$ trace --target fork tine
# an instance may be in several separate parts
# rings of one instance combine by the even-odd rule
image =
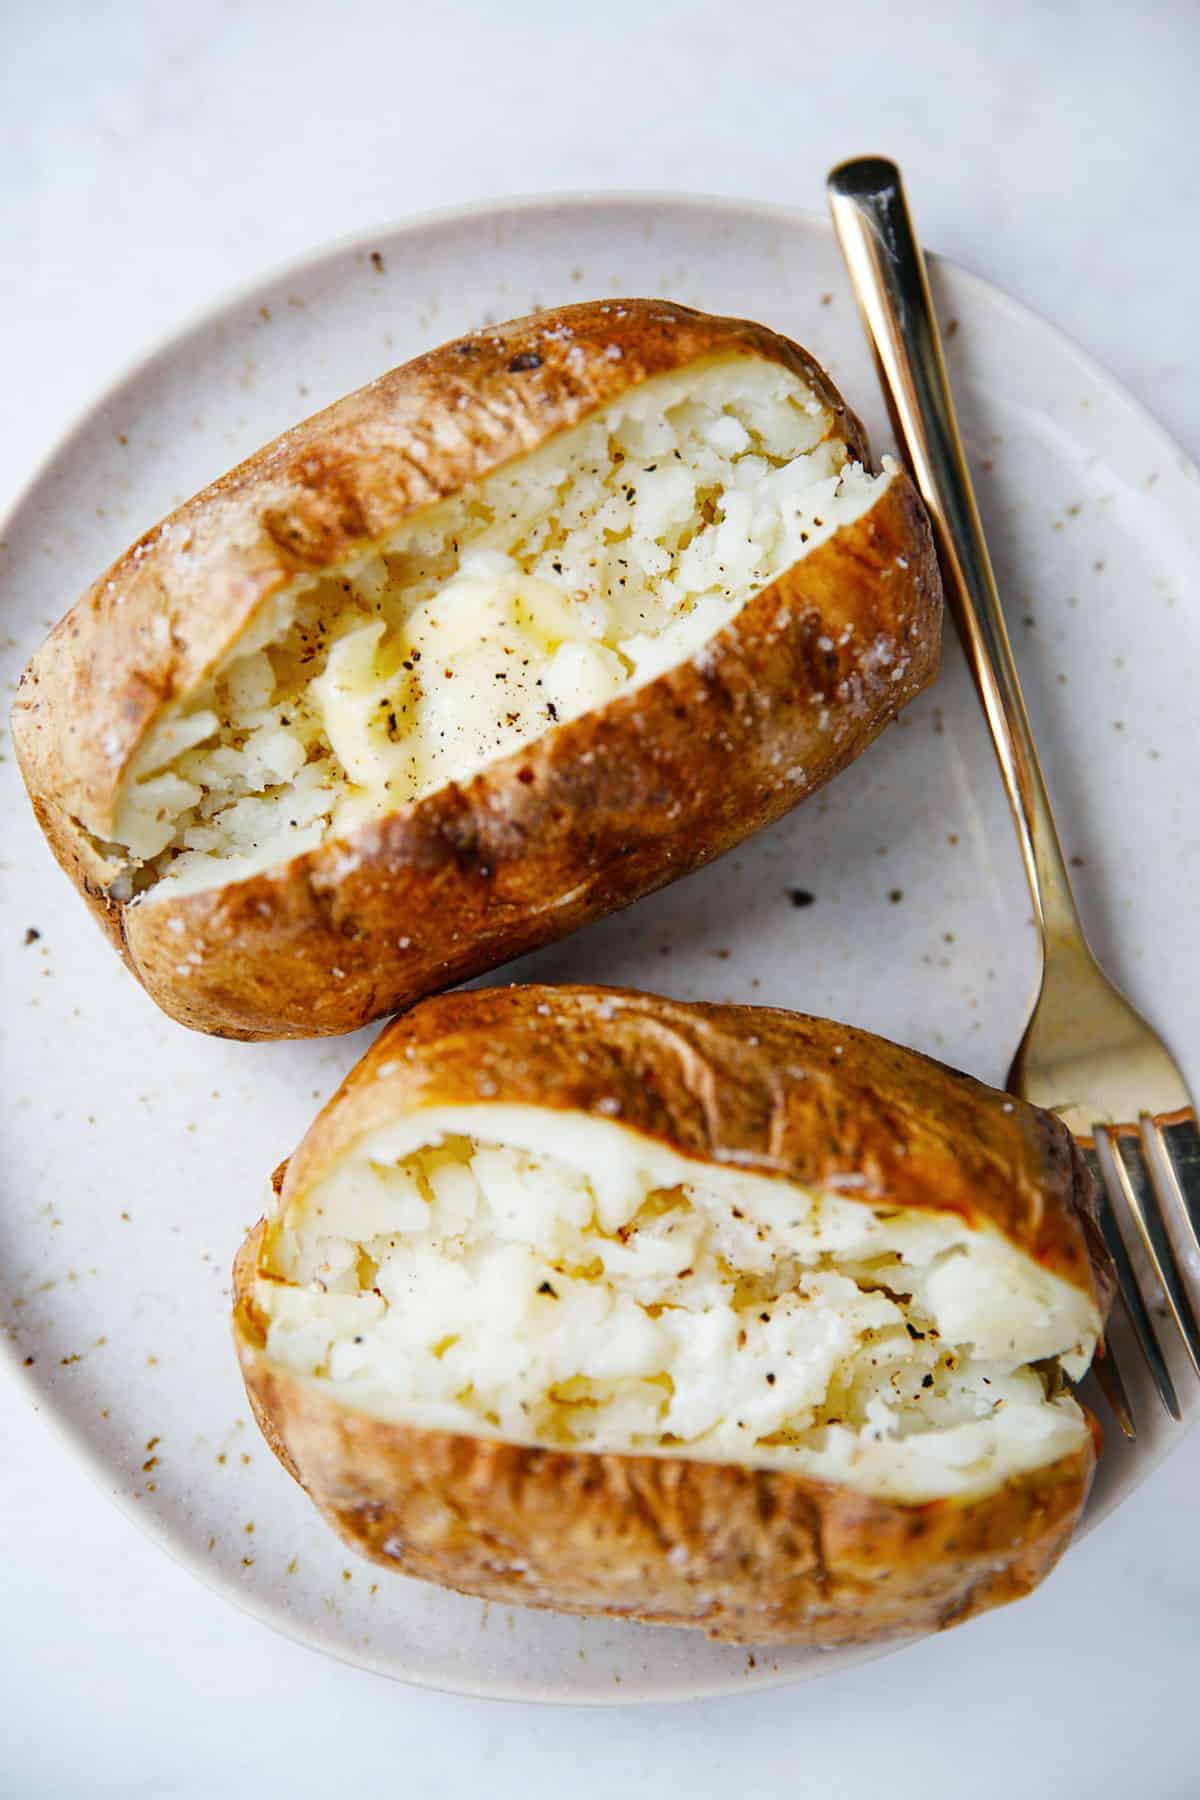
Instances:
[[[1092,1365],[1092,1372],[1123,1435],[1131,1441],[1135,1441],[1137,1434],[1130,1401],[1119,1364],[1111,1347],[1106,1340],[1100,1339]]]
[[[1161,1202],[1155,1187],[1153,1172],[1143,1150],[1139,1129],[1128,1126],[1107,1126],[1102,1128],[1112,1155],[1114,1167],[1128,1211],[1133,1218],[1155,1274],[1198,1376],[1200,1372],[1200,1331],[1163,1218]]]
[[[1113,1353],[1112,1346],[1101,1338],[1092,1361],[1092,1373],[1096,1378],[1096,1384],[1108,1402],[1108,1408],[1126,1438],[1132,1443],[1137,1439],[1137,1427],[1133,1421],[1133,1412],[1121,1367]]]
[[[1187,1109],[1178,1113],[1142,1119],[1142,1140],[1160,1150],[1159,1161],[1172,1199],[1177,1202],[1176,1216],[1185,1219],[1189,1227],[1196,1256],[1200,1260],[1200,1134],[1194,1113]]]
[[[1101,1228],[1116,1269],[1120,1294],[1161,1401],[1170,1416],[1179,1422],[1182,1414],[1175,1388],[1147,1308],[1141,1294],[1111,1203],[1108,1178],[1095,1147],[1084,1142],[1080,1146],[1095,1180]]]

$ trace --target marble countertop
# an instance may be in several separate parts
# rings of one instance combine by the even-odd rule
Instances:
[[[1131,16],[1076,0],[819,8],[764,0],[614,0],[584,13],[543,0],[424,0],[158,7],[146,0],[14,0],[7,13],[0,93],[6,151],[0,206],[6,280],[0,288],[0,508],[82,408],[147,346],[238,284],[324,240],[417,210],[489,196],[553,189],[670,188],[821,206],[825,168],[856,151],[884,150],[902,161],[927,242],[1029,302],[1103,360],[1195,454],[1200,452],[1200,371],[1191,336],[1200,305],[1193,77],[1200,60],[1200,15],[1188,0],[1158,0]],[[675,1708],[545,1709],[417,1693],[318,1657],[235,1612],[164,1558],[95,1491],[11,1383],[1,1382],[0,1528],[7,1543],[0,1676],[0,1790],[18,1797],[327,1794],[515,1795],[556,1785],[581,1796],[660,1789],[698,1797],[777,1784],[852,1800],[864,1795],[1122,1799],[1135,1790],[1165,1800],[1197,1793],[1200,1578],[1193,1497],[1200,1482],[1200,1436],[1086,1541],[1033,1599],[887,1661],[809,1686]]]

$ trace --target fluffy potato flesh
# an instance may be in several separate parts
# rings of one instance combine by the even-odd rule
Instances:
[[[564,722],[605,704],[694,655],[766,584],[868,509],[889,480],[849,461],[832,412],[800,376],[776,364],[736,355],[652,379],[580,424],[437,506],[413,516],[387,541],[343,567],[296,580],[267,606],[203,687],[160,717],[122,782],[110,850],[128,862],[127,893],[190,891],[244,878],[481,769]]]
[[[1080,1448],[1088,1427],[1060,1380],[1087,1368],[1101,1323],[1091,1298],[1013,1247],[999,1232],[950,1214],[889,1207],[846,1176],[840,1189],[811,1193],[782,1178],[687,1158],[613,1120],[534,1107],[476,1105],[414,1113],[364,1139],[316,1184],[277,1207],[269,1222],[254,1298],[267,1324],[266,1357],[348,1404],[385,1419],[538,1445],[684,1457],[796,1471],[906,1503],[983,1494]]]

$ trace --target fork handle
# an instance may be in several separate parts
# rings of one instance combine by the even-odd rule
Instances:
[[[827,179],[833,223],[880,372],[897,439],[929,513],[959,634],[983,705],[1016,827],[1034,906],[1044,939],[1078,938],[1082,933],[1012,654],[1011,646],[957,425],[922,253],[915,237],[898,167],[888,159],[868,157],[839,164]]]

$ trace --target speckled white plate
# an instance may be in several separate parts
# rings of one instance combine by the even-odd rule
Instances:
[[[5,1405],[31,1403],[71,1441],[104,1489],[172,1554],[246,1610],[318,1648],[406,1680],[466,1692],[578,1701],[679,1698],[813,1676],[865,1653],[749,1655],[688,1634],[485,1606],[351,1560],[263,1446],[248,1416],[226,1325],[231,1257],[257,1211],[262,1182],[369,1039],[242,1047],[193,1036],[160,1016],[104,945],[38,835],[6,744],[0,788],[5,824],[0,1305],[9,1357],[26,1390],[5,1384]],[[538,305],[595,295],[655,294],[762,319],[809,345],[885,444],[882,409],[831,235],[824,221],[795,212],[719,201],[610,196],[519,202],[418,220],[317,254],[190,326],[122,381],[71,434],[16,506],[0,547],[5,673],[9,679],[81,588],[143,528],[277,431],[434,341]],[[939,263],[933,271],[953,372],[1032,712],[1095,946],[1200,1080],[1200,978],[1193,938],[1200,855],[1195,796],[1196,671],[1200,642],[1200,486],[1187,460],[1130,398],[1056,332],[980,281]],[[940,683],[823,795],[722,862],[623,914],[496,976],[611,980],[693,997],[776,1002],[861,1024],[1001,1081],[1032,996],[1036,965],[1025,888],[990,752],[956,645],[949,641]],[[1172,1444],[1143,1388],[1136,1449],[1111,1436],[1089,1518],[1118,1503]]]

